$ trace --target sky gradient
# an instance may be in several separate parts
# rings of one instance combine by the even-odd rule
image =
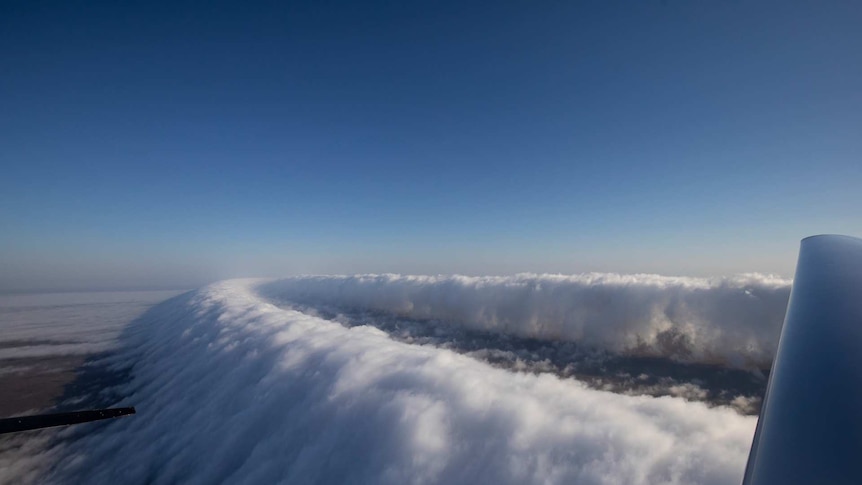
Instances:
[[[704,276],[756,271],[792,276],[799,238],[818,233],[862,234],[862,61],[862,6],[854,2],[669,1],[637,2],[120,2],[3,2],[0,11],[0,211],[0,291],[46,289],[184,287],[233,276],[375,272],[491,274],[604,271]]]

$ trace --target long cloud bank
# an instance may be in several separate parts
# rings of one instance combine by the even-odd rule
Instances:
[[[393,341],[375,327],[349,327],[268,303],[247,282],[230,281],[177,297],[150,310],[123,334],[127,349],[117,356],[114,366],[134,365],[123,403],[137,406],[139,414],[103,425],[82,425],[67,432],[72,440],[53,452],[56,465],[38,481],[66,483],[515,483],[641,484],[739,484],[756,420],[725,408],[711,408],[679,399],[621,395],[589,389],[577,381],[542,375],[507,372],[447,350]]]
[[[770,276],[754,274],[711,279],[646,275],[583,274],[573,276],[551,275],[521,275],[509,277],[419,276],[379,275],[294,277],[266,285],[261,290],[274,299],[313,305],[320,304],[377,311],[409,318],[436,320],[473,329],[539,339],[572,341],[619,353],[668,357],[683,361],[723,364],[734,367],[768,367],[775,351],[790,291],[790,281]]]

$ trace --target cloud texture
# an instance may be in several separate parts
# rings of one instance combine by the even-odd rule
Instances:
[[[62,432],[67,441],[51,451],[54,464],[40,480],[57,483],[463,483],[692,484],[737,484],[741,478],[756,419],[742,416],[727,408],[711,408],[679,399],[620,395],[590,389],[575,380],[505,371],[448,350],[394,341],[378,329],[366,326],[350,327],[274,305],[257,294],[250,282],[230,281],[179,296],[150,310],[124,333],[125,350],[115,357],[114,367],[133,366],[122,404],[136,405],[140,414],[103,425],[83,425]],[[376,280],[383,296],[399,278],[382,276]],[[446,295],[445,285],[461,288],[453,279],[439,288]],[[473,287],[477,295],[485,294],[479,280]],[[505,298],[497,306],[515,311]],[[426,298],[407,311],[421,311]],[[319,280],[322,285],[334,285],[339,280]],[[564,291],[572,285],[563,281],[558,287]],[[403,300],[383,299],[388,305]],[[408,278],[402,288],[413,288]]]
[[[648,275],[584,274],[575,276],[552,275],[520,275],[512,277],[414,276],[387,275],[321,276],[289,278],[265,286],[262,291],[272,298],[312,305],[326,304],[344,308],[363,309],[411,318],[436,320],[473,329],[539,339],[573,341],[614,352],[669,357],[685,361],[726,364],[735,367],[768,367],[776,348],[790,289],[790,281],[758,274],[710,279]]]

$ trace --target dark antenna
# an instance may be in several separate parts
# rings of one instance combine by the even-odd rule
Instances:
[[[90,410],[74,412],[25,416],[0,419],[0,434],[12,433],[51,427],[63,426],[120,417],[135,414],[136,412],[134,407],[123,407],[95,410]]]

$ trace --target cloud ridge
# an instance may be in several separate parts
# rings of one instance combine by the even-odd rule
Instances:
[[[718,363],[735,367],[765,368],[769,366],[775,351],[790,291],[790,281],[769,275],[749,274],[719,278],[670,277],[645,274],[626,275],[602,273],[576,275],[541,275],[525,274],[507,277],[367,275],[341,276],[309,276],[289,278],[262,286],[261,291],[273,299],[312,305],[321,304],[376,311],[411,318],[436,320],[473,329],[539,339],[575,341],[613,352],[668,357],[684,361]]]
[[[139,415],[94,428],[69,430],[75,438],[47,479],[55,483],[453,483],[726,484],[739,483],[756,421],[726,408],[712,408],[680,399],[620,395],[591,389],[572,379],[508,372],[447,350],[393,341],[378,329],[365,326],[350,327],[273,305],[257,294],[250,282],[229,280],[176,298],[153,308],[125,332],[125,351],[118,354],[114,365],[133,365],[132,379],[123,390],[128,397],[121,403],[137,405]]]

